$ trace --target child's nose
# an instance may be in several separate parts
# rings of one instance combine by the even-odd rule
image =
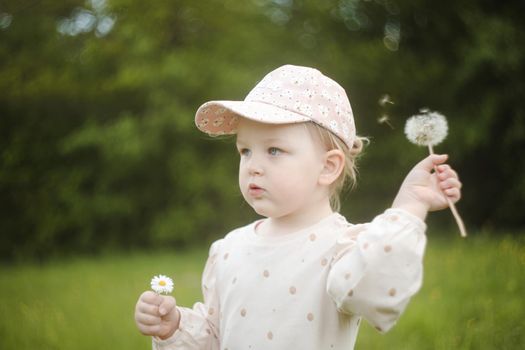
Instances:
[[[263,172],[263,168],[260,160],[258,160],[256,156],[252,156],[247,164],[248,172],[251,176],[259,175],[261,175],[265,172]]]
[[[259,176],[263,174],[262,170],[258,168],[249,168],[249,174],[253,176],[255,176],[259,175]]]

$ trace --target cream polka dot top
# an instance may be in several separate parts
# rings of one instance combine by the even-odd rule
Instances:
[[[212,244],[202,280],[204,302],[195,304],[193,308],[181,308],[181,325],[171,338],[164,340],[153,339],[153,349],[205,349],[222,350],[353,349],[362,317],[381,332],[385,332],[393,326],[405,308],[411,296],[419,290],[422,280],[422,260],[426,241],[425,224],[418,218],[400,209],[389,209],[368,224],[350,225],[341,214],[335,213],[309,228],[280,237],[262,237],[255,233],[256,222],[236,230]]]

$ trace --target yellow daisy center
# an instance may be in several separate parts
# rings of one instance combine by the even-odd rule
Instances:
[[[159,282],[160,287],[161,286],[165,286],[166,285],[166,281],[162,280],[160,281]]]

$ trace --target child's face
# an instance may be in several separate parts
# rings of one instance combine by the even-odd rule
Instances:
[[[328,198],[327,187],[319,185],[318,179],[323,169],[325,152],[319,140],[315,139],[304,124],[294,124],[274,125],[260,123],[240,118],[237,136],[237,146],[240,156],[239,179],[240,188],[244,198],[257,213],[263,216],[277,218],[304,212]]]

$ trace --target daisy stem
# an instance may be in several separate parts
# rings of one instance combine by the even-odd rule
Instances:
[[[458,226],[460,231],[461,237],[466,237],[467,233],[462,219],[457,210],[455,205],[447,195],[445,193],[445,197],[448,205],[453,215]],[[428,146],[429,152],[432,156],[433,153],[434,155],[433,146],[429,144]],[[434,169],[437,175],[437,168],[438,167],[434,166]]]

